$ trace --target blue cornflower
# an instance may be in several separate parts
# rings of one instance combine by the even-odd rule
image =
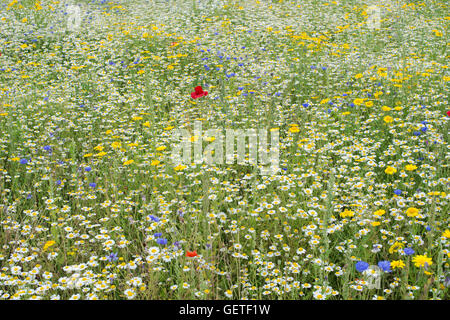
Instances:
[[[309,105],[308,103],[303,103],[302,106],[306,108],[310,106]]]
[[[162,233],[155,233],[154,236],[156,238],[158,238],[162,236]]]
[[[395,189],[394,192],[394,194],[399,195],[403,194],[401,193],[403,192],[399,189]]]
[[[62,182],[60,181],[62,180],[56,180],[55,184],[56,182],[56,185],[60,186],[58,185],[61,185]]]
[[[427,131],[427,127],[425,126],[426,127],[422,127],[421,130],[422,132],[426,132]]]
[[[426,230],[429,231],[432,229],[428,226],[426,226]]]
[[[87,168],[86,166],[84,170],[87,172],[89,172],[93,169],[89,166],[87,166]]]
[[[163,245],[166,245],[168,242],[168,240],[164,238],[159,238],[156,240],[157,244]]]
[[[391,265],[390,261],[380,261],[378,264],[379,267],[385,272],[391,272]]]
[[[89,185],[91,188],[95,188],[97,186],[96,183],[89,183]]]
[[[415,253],[415,251],[411,248],[406,248],[402,251],[407,255],[411,255]]]
[[[358,272],[362,272],[368,269],[369,265],[368,263],[363,261],[360,261],[356,263],[356,269]]]
[[[28,163],[28,159],[22,158],[24,159],[20,159],[19,163],[20,161],[20,164],[27,164]]]
[[[157,222],[161,221],[160,220],[159,218],[153,215],[149,215],[149,218],[154,221]]]
[[[118,256],[117,253],[111,253],[110,255],[106,257],[109,262],[110,260],[110,262],[118,260]]]
[[[50,145],[46,145],[46,147],[45,145],[43,149],[46,151],[51,152],[52,150],[51,146]]]

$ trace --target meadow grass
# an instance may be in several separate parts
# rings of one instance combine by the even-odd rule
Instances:
[[[448,4],[444,1],[267,1],[228,1],[156,0],[116,1],[82,0],[76,2],[20,0],[0,4],[0,299],[448,299],[450,250],[448,153]],[[260,175],[258,166],[233,164],[211,165],[192,163],[180,168],[171,163],[172,131],[185,128],[192,131],[195,121],[202,121],[203,129],[278,129],[280,133],[280,172],[269,176]],[[81,25],[68,28],[68,6],[80,6]],[[369,287],[368,265],[380,266],[380,288]],[[193,100],[190,93],[200,84],[209,95]],[[374,27],[371,5],[377,5],[379,25]]]

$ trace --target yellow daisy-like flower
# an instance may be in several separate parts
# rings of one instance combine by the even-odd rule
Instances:
[[[417,255],[414,257],[413,257],[412,261],[415,265],[417,267],[425,267],[425,265],[431,266],[433,264],[432,259],[425,254],[426,255]]]
[[[447,229],[443,232],[442,236],[448,239],[450,238],[450,230],[448,229]]]
[[[151,163],[152,166],[156,166],[161,163],[160,162],[159,160],[152,160]]]
[[[364,101],[364,99],[358,98],[354,100],[353,103],[358,106],[362,104]]]
[[[384,122],[388,123],[392,123],[393,122],[393,118],[390,116],[386,116],[383,118]]]
[[[413,171],[413,170],[417,169],[417,166],[409,164],[405,166],[405,170],[409,171]]]
[[[184,165],[181,165],[181,164],[177,166],[173,169],[176,171],[180,171],[183,170],[188,166]]]
[[[128,160],[124,162],[123,165],[129,165],[135,162],[133,161],[135,160]]]
[[[391,263],[391,267],[394,269],[399,269],[397,268],[403,269],[405,267],[405,263],[401,260],[395,260],[397,261],[392,261]]]
[[[396,173],[397,171],[398,170],[390,166],[389,166],[385,169],[385,173],[389,175],[392,175]]]
[[[44,244],[43,251],[44,249],[44,251],[48,249],[49,247],[53,246],[56,242],[52,240],[48,241]]]
[[[396,241],[390,248],[389,251],[390,255],[391,254],[398,251],[398,250],[403,248],[404,246],[404,244]]]
[[[111,147],[114,149],[121,148],[121,142],[116,142],[118,141],[114,142],[111,144]]]
[[[419,211],[418,209],[413,207],[409,207],[406,211],[407,216],[410,217],[414,217],[418,215]]]
[[[374,215],[379,216],[381,216],[385,214],[386,212],[385,210],[381,209],[376,211],[375,210]]]
[[[346,209],[344,211],[340,213],[340,216],[343,218],[349,217],[353,217],[354,216],[354,212],[350,210]]]

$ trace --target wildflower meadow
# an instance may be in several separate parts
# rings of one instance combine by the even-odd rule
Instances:
[[[0,300],[252,300],[447,300],[450,296],[449,142],[448,59],[449,2],[442,0],[335,0],[0,0]]]

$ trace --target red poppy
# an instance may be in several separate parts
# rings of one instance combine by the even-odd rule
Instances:
[[[203,91],[202,87],[201,86],[197,86],[196,88],[195,86],[195,91],[191,93],[191,97],[194,99],[196,99],[207,95],[208,93],[207,91]]]
[[[186,254],[187,257],[196,257],[198,255],[196,251],[195,250],[193,251],[187,251]]]
[[[450,110],[448,111],[447,112],[447,116],[449,116],[450,118]]]

